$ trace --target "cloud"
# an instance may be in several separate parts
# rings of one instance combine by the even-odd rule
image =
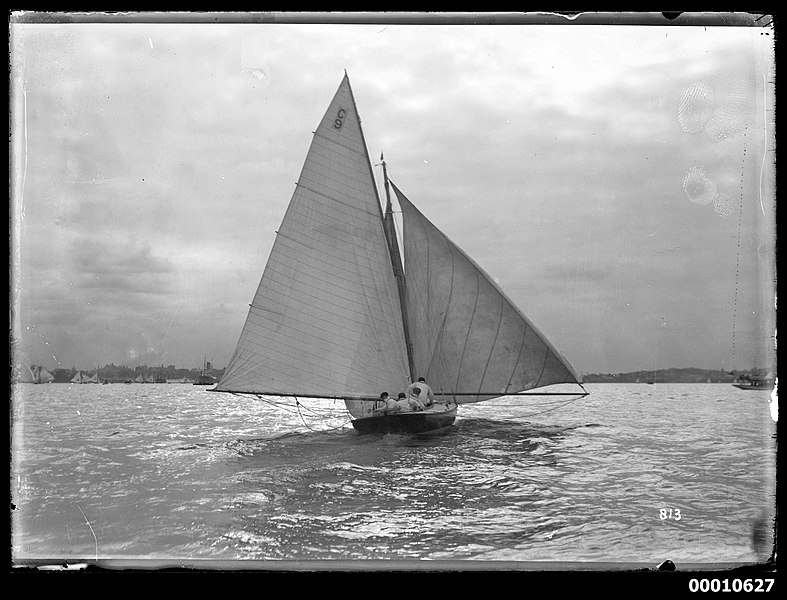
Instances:
[[[24,153],[14,155],[15,182],[24,179],[24,195],[13,198],[20,217],[18,246],[19,330],[25,332],[26,351],[86,367],[105,360],[200,364],[205,354],[223,364],[232,351],[316,126],[346,69],[350,75],[373,164],[384,151],[392,179],[431,220],[482,265],[582,371],[636,369],[653,360],[652,329],[662,332],[660,317],[683,326],[662,337],[661,346],[694,366],[717,366],[716,353],[730,356],[729,323],[757,331],[747,316],[752,305],[760,312],[768,292],[756,283],[768,274],[770,224],[760,208],[760,181],[765,180],[764,204],[770,211],[768,177],[762,177],[762,74],[770,61],[767,41],[747,28],[483,27],[264,25],[224,26],[141,24],[38,25],[13,27],[12,60],[14,142],[24,133]],[[697,332],[705,341],[691,342],[684,331]],[[738,314],[730,312],[737,284]]]

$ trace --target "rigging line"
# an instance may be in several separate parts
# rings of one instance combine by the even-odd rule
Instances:
[[[581,398],[575,398],[565,402],[555,407],[541,411],[536,412],[523,415],[524,417],[528,417],[535,416],[543,414],[554,411],[569,405],[579,400]]]
[[[292,407],[285,403],[277,403],[265,398],[257,396],[259,399],[268,404],[278,409],[281,409],[287,412],[293,413],[296,412]]]
[[[284,409],[292,413],[296,412],[300,412],[298,406],[303,406],[312,413],[317,414],[313,410],[309,409],[304,405],[299,405],[297,398],[295,398],[297,406],[294,408],[289,404],[285,402],[274,402],[268,399],[261,396],[256,396],[263,401],[275,407]]]
[[[306,410],[315,415],[319,417],[323,416],[317,412],[309,407],[305,404],[303,404],[299,403],[298,398],[299,397],[294,397],[296,404],[297,405],[304,408]],[[337,399],[333,399],[334,404],[336,400]]]
[[[526,391],[514,392],[504,392],[492,391],[488,392],[480,391],[478,392],[447,392],[447,394],[457,396],[490,396],[494,398],[510,396],[573,396],[578,395],[583,397],[591,394],[586,391],[581,394],[578,392],[530,392]]]
[[[314,429],[307,424],[300,410],[300,404],[296,397],[295,401],[298,414],[305,427],[310,430],[315,431]]]
[[[305,426],[309,429],[316,432],[331,431],[331,430],[340,429],[344,427],[352,421],[348,420],[337,426],[321,430],[314,429],[307,424],[300,410],[301,406],[318,416],[321,416],[304,405],[300,404],[296,397],[296,406],[294,409],[287,404],[274,402],[256,393],[255,397],[264,402],[278,409],[282,409],[286,412],[293,413],[297,412]],[[243,396],[243,394],[232,392],[232,395]]]
[[[287,409],[290,407],[286,404],[281,402],[275,402],[267,398],[260,396],[256,396],[257,399],[264,403],[277,408],[282,408]]]
[[[283,403],[278,403],[274,402],[269,399],[262,396],[258,394],[242,393],[234,392],[229,392],[231,395],[243,398],[249,395],[252,395],[256,398],[261,401],[277,408],[284,409],[289,409],[288,412],[295,412],[289,406]]]
[[[579,394],[570,394],[577,397],[575,397],[568,400],[562,399],[556,399],[549,401],[543,401],[543,404],[547,406],[570,404],[585,397],[585,395]],[[502,401],[500,402],[494,401],[503,397],[498,397],[496,398],[485,402],[485,406],[494,407],[511,407],[512,405],[508,402]]]
[[[331,427],[323,429],[315,429],[307,424],[300,410],[300,403],[296,396],[295,400],[297,409],[298,409],[298,414],[305,427],[313,432],[322,433],[335,430],[340,429],[344,427],[352,421],[348,420],[340,425],[335,427]]]

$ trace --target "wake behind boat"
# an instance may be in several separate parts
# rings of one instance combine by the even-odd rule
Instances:
[[[391,181],[383,160],[386,206],[383,210],[347,73],[313,136],[299,180],[275,240],[236,349],[214,391],[261,396],[342,399],[359,433],[417,433],[444,429],[455,421],[458,405],[504,396],[536,394],[528,390],[566,382],[581,387],[573,396],[587,395],[574,369],[478,265],[429,221]],[[424,410],[388,410],[379,395],[384,391],[395,397],[419,377],[424,377],[434,394],[434,405]],[[403,234],[401,245],[395,228],[391,187],[401,211]]]

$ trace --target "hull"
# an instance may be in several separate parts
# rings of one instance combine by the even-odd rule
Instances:
[[[736,388],[744,390],[764,390],[768,391],[772,389],[772,385],[763,385],[741,384],[731,384]]]
[[[355,419],[351,422],[353,426],[360,434],[384,434],[393,433],[397,434],[408,433],[433,433],[451,426],[454,422],[456,417],[456,408],[447,411],[435,412],[424,411],[420,412],[411,412],[373,416]]]

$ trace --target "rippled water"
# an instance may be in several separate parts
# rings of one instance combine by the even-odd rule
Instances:
[[[269,401],[208,392],[205,387],[179,384],[15,385],[12,407],[12,558],[19,564],[27,559],[211,559],[215,561],[274,561],[385,559],[391,560],[614,562],[641,563],[650,567],[668,558],[677,563],[762,563],[771,555],[775,497],[775,428],[766,392],[742,391],[725,384],[589,384],[590,397],[572,402],[563,397],[496,400],[460,408],[456,424],[445,434],[429,436],[360,436],[351,428],[341,402]]]

